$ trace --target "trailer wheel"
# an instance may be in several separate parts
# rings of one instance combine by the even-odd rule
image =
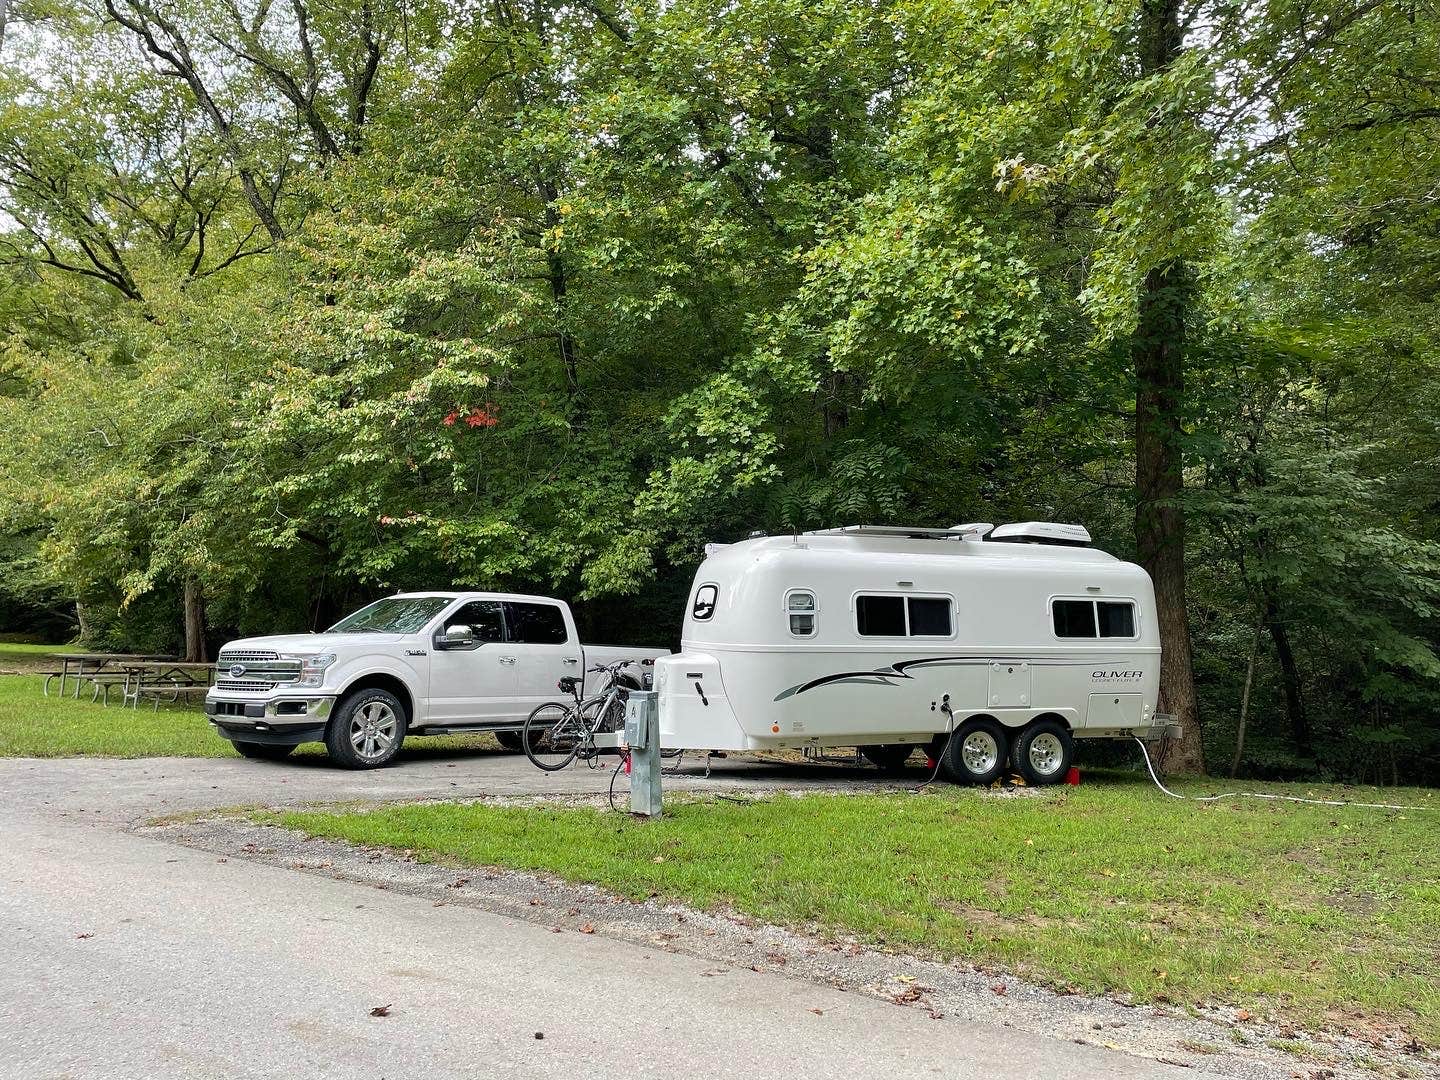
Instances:
[[[1073,738],[1063,724],[1053,720],[1040,720],[1025,728],[1015,740],[1013,751],[1013,765],[1027,783],[1034,785],[1056,784],[1064,778],[1070,766],[1073,754]]]
[[[879,744],[859,747],[861,755],[874,765],[885,771],[898,771],[902,770],[916,748],[909,744]]]
[[[998,721],[985,717],[968,720],[952,735],[945,747],[941,760],[943,768],[948,778],[957,783],[988,785],[998,778],[1004,770],[1008,755],[1008,742],[1005,730]]]

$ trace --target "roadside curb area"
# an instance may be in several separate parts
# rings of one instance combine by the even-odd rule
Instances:
[[[651,950],[679,953],[712,962],[701,977],[724,978],[742,970],[775,974],[795,981],[798,995],[808,983],[860,994],[924,1012],[938,1022],[984,1022],[1122,1052],[1136,1057],[1246,1080],[1273,1077],[1328,1080],[1383,1076],[1440,1076],[1440,1066],[1399,1046],[1378,1045],[1337,1034],[1294,1031],[1228,1008],[1188,1012],[1172,1007],[1141,1006],[1043,987],[1002,972],[886,951],[837,934],[799,932],[730,913],[700,912],[655,898],[636,903],[595,886],[571,884],[546,876],[491,867],[470,867],[423,861],[413,852],[357,846],[231,816],[189,815],[186,819],[133,826],[136,834],[215,854],[219,861],[242,860],[338,879],[428,900],[432,906],[469,907],[543,926],[558,934],[595,934]],[[593,795],[555,799],[529,796],[502,801],[595,803]]]

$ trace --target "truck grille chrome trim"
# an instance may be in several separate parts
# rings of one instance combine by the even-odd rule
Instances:
[[[278,653],[271,651],[222,650],[217,660],[217,666],[224,666],[228,664],[238,662],[242,663],[274,660],[278,659]]]

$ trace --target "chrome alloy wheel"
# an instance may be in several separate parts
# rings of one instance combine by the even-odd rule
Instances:
[[[961,745],[962,758],[967,770],[978,776],[988,773],[997,766],[999,759],[999,748],[995,739],[989,732],[982,730],[975,730],[965,736]]]
[[[1064,748],[1059,738],[1047,731],[1039,734],[1030,740],[1028,751],[1029,764],[1035,772],[1041,776],[1051,776],[1058,772],[1064,759]]]
[[[398,733],[399,721],[395,712],[384,701],[373,701],[365,704],[355,711],[350,720],[349,737],[357,755],[368,762],[382,759],[395,741]]]

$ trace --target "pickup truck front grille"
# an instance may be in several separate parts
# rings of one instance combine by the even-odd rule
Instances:
[[[263,692],[271,690],[278,684],[275,682],[247,680],[217,679],[215,683],[216,689],[229,691],[250,692]]]
[[[280,684],[297,682],[301,674],[301,661],[291,659],[279,659],[275,652],[241,651],[221,651],[216,663],[217,689],[257,692],[267,691]]]

